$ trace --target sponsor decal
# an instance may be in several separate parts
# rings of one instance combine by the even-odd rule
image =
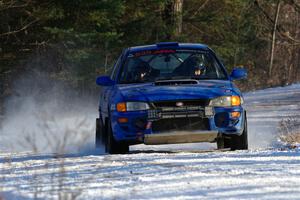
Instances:
[[[132,54],[136,57],[138,57],[146,55],[152,55],[161,54],[176,53],[176,50],[168,49],[163,49],[159,50],[155,50],[143,51]]]
[[[176,102],[176,106],[178,107],[182,107],[184,105],[183,102]]]

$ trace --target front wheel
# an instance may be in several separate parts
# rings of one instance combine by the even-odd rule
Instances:
[[[247,123],[247,119],[245,115],[244,129],[242,135],[238,136],[239,135],[234,135],[231,139],[232,144],[231,146],[231,150],[247,150],[248,148],[248,140]]]
[[[231,150],[231,138],[228,138],[222,135],[221,137],[217,138],[217,148],[220,149],[225,149],[230,148]]]
[[[129,145],[127,144],[122,142],[118,142],[114,139],[112,130],[110,121],[108,121],[107,126],[107,140],[105,142],[105,149],[106,153],[113,154],[124,154],[128,152],[129,150]]]
[[[95,142],[95,147],[97,148],[101,148],[103,142],[103,138],[102,140],[104,133],[103,123],[102,120],[99,118],[97,118],[96,121],[96,127]]]
[[[247,150],[248,148],[248,140],[247,123],[247,118],[245,114],[244,128],[243,132],[239,137],[238,135],[226,136],[223,135],[217,139],[217,148],[220,149],[229,148],[232,150]]]

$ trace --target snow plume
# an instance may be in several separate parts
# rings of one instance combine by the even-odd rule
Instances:
[[[97,98],[78,95],[75,90],[56,80],[51,79],[47,73],[35,71],[24,76],[20,79],[16,80],[13,95],[6,100],[5,105],[5,113],[4,120],[0,128],[0,150],[5,151],[33,151],[41,153],[76,153],[93,149],[94,145],[95,119],[97,115]]]
[[[254,119],[249,117],[248,120],[248,137],[249,149],[264,149],[273,148],[278,145],[274,145],[277,141],[276,127],[276,123],[274,121],[274,124],[268,122],[264,125],[261,124],[260,121]]]
[[[245,94],[245,99],[246,107],[248,118],[248,131],[249,145],[250,149],[278,148],[282,148],[283,143],[279,141],[281,136],[288,134],[289,131],[284,130],[278,130],[278,127],[282,126],[282,121],[286,121],[284,120],[299,118],[300,104],[300,84],[289,85],[291,86],[272,88],[250,92]]]

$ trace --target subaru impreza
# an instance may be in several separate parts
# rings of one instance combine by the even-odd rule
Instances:
[[[233,150],[242,150],[248,148],[247,133],[247,120],[246,111],[243,105],[243,96],[233,81],[247,77],[247,71],[242,68],[234,68],[229,75],[223,64],[211,48],[205,45],[173,42],[165,42],[152,45],[132,47],[125,49],[118,58],[109,76],[99,76],[95,82],[100,86],[99,116],[96,120],[96,147],[105,146],[106,152],[111,153],[125,153],[129,151],[129,146],[142,143],[147,145],[185,143],[216,142],[218,149],[229,148]]]

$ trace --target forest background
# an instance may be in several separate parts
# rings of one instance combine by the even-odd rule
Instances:
[[[79,95],[98,95],[95,80],[97,76],[108,73],[116,58],[125,47],[149,44],[165,41],[192,42],[208,44],[220,56],[229,72],[236,66],[242,66],[248,70],[248,79],[236,83],[245,91],[274,86],[282,86],[300,81],[300,0],[71,0],[0,0],[0,114],[4,112],[3,100],[12,95],[16,95],[14,89],[14,82],[30,72],[34,76],[46,75],[54,82],[61,82],[76,90]]]

